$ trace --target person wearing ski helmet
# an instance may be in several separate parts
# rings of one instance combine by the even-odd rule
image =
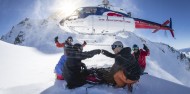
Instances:
[[[146,56],[149,56],[150,54],[150,52],[147,46],[144,44],[142,45],[144,46],[143,49],[139,49],[139,46],[136,44],[134,44],[133,47],[133,53],[132,53],[135,58],[139,63],[140,66],[142,70],[143,73],[146,67]]]
[[[73,43],[73,38],[70,36],[66,39],[64,43],[60,43],[58,40],[58,36],[56,36],[54,40],[57,47],[60,48],[64,48],[64,53],[61,57],[58,63],[56,64],[54,72],[55,72],[56,76],[57,79],[60,80],[64,80],[64,77],[62,76],[64,61],[65,63],[67,58],[66,57],[67,53],[72,46],[73,46],[72,41]],[[84,47],[87,43],[86,44],[85,40],[82,46]]]
[[[102,72],[103,74],[103,79],[108,83],[110,83],[116,86],[117,87],[123,87],[127,85],[130,92],[131,91],[132,93],[132,85],[138,81],[140,79],[141,71],[140,67],[131,53],[131,48],[129,47],[123,47],[123,45],[121,41],[115,41],[111,46],[112,49],[115,54],[113,54],[105,50],[102,50],[101,53],[109,57],[114,58],[115,58],[115,62],[111,68],[110,71],[106,72]]]
[[[63,67],[63,74],[64,78],[67,83],[67,87],[70,89],[76,88],[81,86],[85,84],[86,84],[86,78],[88,73],[86,67],[86,65],[80,61],[87,59],[87,58],[91,58],[95,55],[100,54],[101,50],[98,49],[89,51],[83,52],[83,46],[81,44],[77,43],[73,45],[72,49],[68,52],[67,57],[67,59]]]

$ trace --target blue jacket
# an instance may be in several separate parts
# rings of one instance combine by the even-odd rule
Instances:
[[[67,58],[66,55],[62,55],[58,63],[55,67],[55,71],[54,72],[59,75],[62,75],[63,71],[63,66],[66,61]]]

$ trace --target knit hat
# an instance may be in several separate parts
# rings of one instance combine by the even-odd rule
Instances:
[[[134,43],[133,48],[139,48],[137,44],[135,44]]]
[[[81,44],[77,43],[75,44],[74,44],[73,48],[78,51],[81,51],[82,53],[83,49],[83,48]]]

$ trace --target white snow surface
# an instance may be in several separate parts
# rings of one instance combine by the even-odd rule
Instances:
[[[110,35],[82,35],[70,30],[64,30],[60,29],[56,21],[50,20],[28,20],[24,20],[24,24],[22,23],[17,25],[8,33],[1,38],[3,41],[0,41],[0,90],[0,94],[69,94],[67,93],[76,94],[103,94],[101,93],[110,94],[130,94],[127,89],[119,88],[115,88],[110,86],[104,85],[98,85],[91,88],[88,88],[88,92],[86,92],[86,87],[90,86],[88,84],[78,88],[71,90],[68,89],[64,86],[66,85],[65,81],[61,81],[55,80],[54,68],[63,53],[63,48],[56,48],[54,42],[54,37],[59,35],[59,41],[62,42],[69,36],[72,36],[74,40],[74,43],[83,43],[84,40],[88,44],[84,47],[84,51],[87,51],[95,49],[104,49],[109,51],[113,53],[110,46],[113,42],[118,40],[123,42],[124,46],[127,47],[127,46],[132,47],[133,44],[138,44],[142,49],[144,43],[149,47],[150,51],[150,56],[147,57],[147,66],[145,71],[149,73],[148,75],[143,75],[138,83],[134,85],[134,94],[180,94],[189,94],[190,90],[190,71],[186,69],[190,66],[186,63],[188,62],[181,61],[177,58],[180,54],[177,50],[173,49],[168,45],[160,43],[155,43],[137,36],[131,32],[121,32],[116,34],[116,36]],[[88,67],[104,67],[111,66],[115,60],[105,56],[101,54],[93,57],[94,58],[87,59],[83,61]],[[24,41],[17,45],[13,45],[15,39],[21,31],[25,34],[23,37]],[[9,43],[2,42],[4,41],[8,42]]]
[[[0,70],[1,68],[0,75],[0,79],[1,77],[0,84],[0,94],[88,94],[117,94],[131,94],[126,90],[128,89],[119,88],[115,88],[111,86],[103,85],[98,85],[88,89],[86,92],[86,88],[92,85],[87,84],[81,87],[74,89],[70,90],[65,87],[66,83],[65,81],[55,80],[55,78],[53,72],[54,67],[56,63],[61,55],[62,54],[58,54],[50,55],[44,54],[33,48],[14,45],[0,41],[0,47],[1,51],[0,55],[1,57],[0,61],[1,63]],[[178,84],[165,80],[149,75],[143,75],[139,81],[139,82],[134,85],[133,94],[180,94],[189,94],[190,90],[190,88],[182,85]],[[100,63],[104,63],[104,61],[103,61]],[[92,63],[90,62],[88,61],[88,63]],[[95,59],[96,61],[96,58],[92,58]],[[155,72],[157,75],[156,71]]]

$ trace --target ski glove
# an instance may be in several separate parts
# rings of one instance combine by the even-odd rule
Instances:
[[[55,43],[58,42],[58,37],[57,35],[54,39]]]
[[[108,57],[113,58],[117,57],[116,56],[116,55],[109,52],[105,50],[101,50],[101,53]]]
[[[147,46],[144,44],[142,45],[144,46],[143,49],[147,51],[149,50]]]
[[[85,64],[83,63],[81,63],[81,65],[82,69],[87,70],[87,68]]]
[[[105,55],[105,54],[109,53],[109,52],[105,50],[101,50],[101,53]]]

